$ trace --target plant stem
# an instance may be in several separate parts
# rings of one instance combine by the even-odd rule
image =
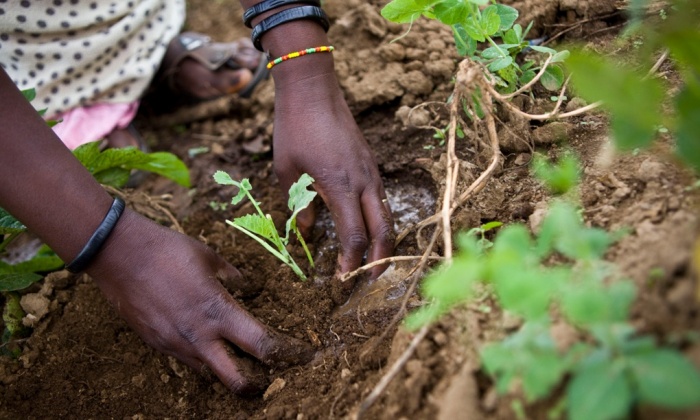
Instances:
[[[298,266],[290,256],[285,252],[286,256],[285,256],[262,239],[257,236],[246,229],[239,226],[229,220],[226,220],[226,223],[232,226],[238,230],[242,232],[256,241],[266,248],[269,252],[291,268],[302,280],[306,280],[307,278]]]
[[[302,236],[298,229],[296,227],[293,229],[306,254],[308,260],[312,269],[314,269],[315,265],[313,259],[305,241]]]
[[[2,253],[5,249],[21,232],[15,232],[17,233],[12,233],[7,236],[0,244],[0,253]]]
[[[494,43],[496,42],[489,36],[487,35],[485,36],[487,40],[500,54],[503,59],[508,56],[510,55],[506,55],[504,51],[500,48],[498,44]]]

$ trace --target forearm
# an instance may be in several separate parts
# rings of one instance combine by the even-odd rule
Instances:
[[[44,241],[66,262],[71,261],[82,248],[107,212],[112,202],[111,198],[63,144],[24,98],[1,67],[0,69],[0,175],[0,206],[17,218]]]

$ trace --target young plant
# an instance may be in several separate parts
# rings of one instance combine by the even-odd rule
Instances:
[[[303,173],[299,180],[290,187],[289,194],[288,206],[292,213],[286,224],[285,237],[280,237],[270,215],[262,212],[257,201],[251,195],[252,186],[247,178],[239,182],[232,179],[226,172],[218,171],[214,174],[214,180],[220,185],[232,185],[238,187],[239,191],[231,200],[231,204],[236,205],[246,198],[253,204],[257,214],[250,214],[236,218],[232,221],[226,219],[226,223],[239,230],[259,243],[273,255],[290,267],[302,280],[307,280],[306,276],[286,249],[289,241],[291,231],[295,234],[305,252],[311,267],[314,268],[314,262],[309,250],[296,224],[296,220],[298,213],[307,207],[318,193],[307,189],[314,181],[312,177]]]
[[[454,306],[476,299],[475,287],[480,283],[492,290],[501,309],[522,319],[523,324],[517,332],[479,349],[484,370],[494,378],[498,393],[508,393],[518,384],[528,404],[549,397],[563,383],[562,401],[554,407],[565,407],[571,419],[611,419],[624,417],[637,404],[651,404],[673,409],[686,409],[700,405],[700,374],[677,350],[660,347],[652,337],[636,336],[628,320],[630,307],[635,297],[635,285],[629,280],[620,280],[615,266],[602,258],[614,240],[613,235],[601,229],[586,227],[580,217],[578,207],[564,200],[556,200],[534,237],[524,225],[511,225],[500,231],[490,247],[484,247],[473,234],[464,234],[459,238],[460,250],[451,263],[426,278],[422,294],[433,302],[413,313],[405,321],[409,328],[417,328],[435,320]],[[580,336],[581,340],[565,349],[559,348],[551,334],[551,325],[555,319],[571,326]],[[564,159],[558,167],[549,167],[547,173],[567,174],[571,181],[579,172],[561,168],[572,164]],[[545,176],[544,182],[564,195],[567,191],[560,177]]]
[[[525,40],[531,25],[524,30],[521,25],[515,23],[519,15],[518,11],[512,7],[484,0],[393,0],[382,9],[382,16],[395,23],[412,23],[422,15],[430,19],[436,19],[452,28],[457,50],[460,54],[485,65],[499,89],[504,92],[512,92],[531,81],[541,68],[533,61],[527,61],[521,65],[516,60],[517,55],[529,49],[549,55],[548,64],[540,81],[545,88],[553,91],[559,89],[564,81],[564,71],[559,65],[568,55],[567,51],[558,52],[550,48],[534,45]],[[478,49],[479,43],[488,43],[488,48]]]

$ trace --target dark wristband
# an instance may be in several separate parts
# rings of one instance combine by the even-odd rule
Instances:
[[[264,0],[259,3],[245,10],[243,17],[244,24],[249,28],[252,28],[251,21],[256,17],[266,12],[285,5],[301,3],[320,7],[320,0]]]
[[[110,209],[102,221],[83,248],[73,261],[64,267],[71,272],[76,273],[84,271],[101,249],[105,242],[116,225],[125,208],[125,203],[122,199],[117,197],[114,200]]]
[[[321,8],[314,6],[300,6],[283,10],[266,18],[254,27],[251,36],[254,45],[259,51],[263,51],[260,39],[266,32],[282,24],[297,20],[306,19],[312,19],[319,23],[327,33],[330,24],[328,18]]]

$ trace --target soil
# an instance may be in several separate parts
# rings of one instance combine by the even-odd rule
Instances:
[[[233,395],[221,384],[148,347],[113,311],[89,277],[56,272],[25,293],[25,303],[37,307],[33,333],[20,346],[19,358],[0,358],[0,419],[79,418],[243,418],[296,419],[343,418],[352,415],[397,358],[403,353],[413,336],[392,322],[410,281],[411,263],[398,263],[373,284],[359,283],[352,300],[338,308],[330,297],[329,283],[335,269],[337,242],[328,213],[322,211],[310,244],[320,266],[312,281],[302,282],[252,241],[235,233],[223,221],[248,212],[246,206],[218,208],[230,200],[232,190],[215,185],[210,175],[220,169],[252,180],[255,196],[279,224],[286,218],[286,206],[272,167],[273,83],[264,81],[250,101],[227,98],[160,117],[142,114],[137,123],[154,149],[176,152],[191,167],[193,188],[188,190],[153,176],[130,195],[130,204],[167,225],[172,221],[142,203],[143,192],[167,206],[189,236],[198,238],[239,268],[260,293],[240,300],[257,318],[283,332],[316,345],[320,355],[309,365],[267,370],[270,386],[264,396],[242,398]],[[700,367],[697,273],[693,271],[691,253],[698,236],[698,197],[693,178],[670,158],[668,137],[650,151],[621,155],[610,152],[607,115],[595,111],[576,118],[559,127],[517,126],[514,136],[533,141],[538,150],[555,157],[569,146],[579,152],[585,169],[580,192],[587,224],[612,230],[626,228],[630,232],[612,248],[606,258],[618,264],[625,276],[635,280],[639,290],[632,316],[635,327],[681,349]],[[378,13],[385,1],[327,1],[324,6],[333,22],[330,32],[341,86],[364,134],[376,155],[400,231],[436,212],[444,148],[426,125],[445,128],[447,112],[443,105],[450,95],[457,59],[450,31],[436,23],[420,19],[406,36],[391,44],[407,28],[385,22]],[[515,419],[510,396],[497,396],[492,382],[480,369],[475,348],[513,327],[513,320],[502,313],[467,307],[455,311],[431,328],[410,360],[362,418],[480,418]],[[550,196],[526,169],[532,150],[517,143],[504,146],[504,163],[488,186],[455,214],[454,225],[465,230],[490,221],[535,224]],[[610,46],[623,20],[613,1],[526,0],[509,2],[523,12],[522,22],[535,21],[533,36],[550,35],[573,27],[557,41],[584,41],[594,48]],[[188,28],[224,41],[247,35],[237,2],[189,1]],[[466,138],[461,147],[462,158],[472,163],[465,176],[477,177],[489,162]],[[411,234],[397,246],[396,255],[419,255],[423,240]],[[646,409],[633,413],[638,418],[700,418],[700,412],[672,414]],[[659,71],[672,90],[675,81],[673,68],[667,63]],[[545,418],[545,403],[526,409],[529,418]],[[576,333],[559,327],[557,335],[562,341]],[[565,145],[552,133],[563,130],[569,139]],[[409,309],[421,303],[419,295],[408,298]],[[409,115],[407,107],[430,103]]]

